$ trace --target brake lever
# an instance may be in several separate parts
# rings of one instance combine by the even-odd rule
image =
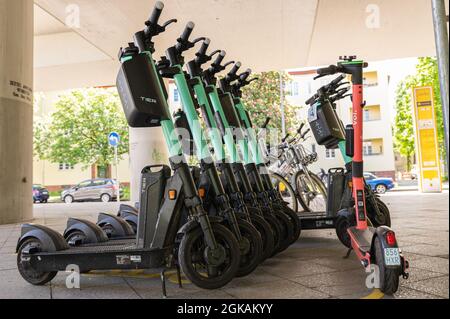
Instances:
[[[213,52],[209,55],[209,59],[210,57],[212,60],[213,57],[223,51],[221,50],[217,50]]]
[[[171,24],[176,23],[179,21],[176,19],[172,19],[168,21],[162,25],[162,27],[164,30]]]
[[[224,69],[228,67],[230,65],[235,64],[235,61],[231,61],[223,65],[223,67]]]
[[[323,75],[319,75],[313,78],[313,80],[316,80],[323,77],[327,76],[327,74],[321,74]]]
[[[191,42],[191,43],[195,45],[196,44],[199,42],[207,40],[206,39],[206,37],[202,37],[198,38]]]

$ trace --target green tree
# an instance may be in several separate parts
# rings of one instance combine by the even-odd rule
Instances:
[[[416,67],[416,74],[406,77],[398,86],[396,96],[396,115],[394,129],[394,145],[396,150],[407,159],[407,168],[409,172],[415,153],[415,140],[413,116],[413,105],[412,96],[414,87],[425,86],[429,86],[433,87],[437,126],[439,149],[442,158],[445,158],[444,135],[440,89],[438,67],[436,58],[430,57],[418,58],[418,63]]]
[[[257,127],[261,127],[265,122],[267,117],[271,117],[271,121],[268,127],[278,129],[280,137],[282,133],[282,118],[280,106],[281,97],[280,86],[280,73],[275,71],[265,72],[255,75],[258,80],[253,82],[248,86],[243,89],[243,96],[242,100],[251,114],[253,123]],[[286,125],[287,132],[294,132],[298,125],[296,110],[285,98],[284,102]],[[283,83],[289,83],[291,79],[288,74],[282,73]]]
[[[100,168],[104,169],[114,162],[114,149],[108,144],[108,134],[115,131],[121,135],[121,142],[118,148],[119,161],[128,152],[129,136],[128,126],[121,107],[116,89],[90,89],[72,90],[70,93],[61,96],[55,105],[56,111],[52,114],[48,125],[45,121],[35,124],[34,131],[34,150],[41,160],[48,160],[54,163],[67,163],[73,165],[81,164],[85,167],[95,165]]]

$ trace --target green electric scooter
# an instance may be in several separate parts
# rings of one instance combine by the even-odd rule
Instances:
[[[214,160],[209,149],[196,109],[194,95],[188,76],[183,70],[184,62],[183,53],[194,47],[196,43],[203,41],[206,38],[200,38],[193,41],[188,41],[195,25],[189,22],[180,38],[176,40],[177,44],[167,49],[166,56],[159,61],[157,67],[160,74],[163,78],[173,79],[180,93],[183,110],[176,115],[175,122],[179,121],[179,116],[184,118],[193,140],[200,166],[201,174],[208,178],[215,197],[214,203],[215,215],[223,219],[226,226],[232,231],[239,243],[241,252],[241,262],[237,276],[245,276],[253,272],[262,260],[263,241],[260,234],[252,223],[247,211],[239,211],[231,205],[230,196],[236,203],[236,207],[241,207],[239,195],[236,191],[228,196],[223,185]],[[234,176],[226,162],[225,154],[222,146],[214,143],[214,157],[230,183],[235,183]],[[213,142],[217,140],[217,136],[211,134],[210,136]]]

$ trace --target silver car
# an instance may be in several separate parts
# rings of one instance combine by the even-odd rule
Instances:
[[[86,180],[71,188],[63,191],[61,194],[61,200],[68,204],[69,204],[75,201],[85,201],[100,200],[103,202],[109,202],[117,199],[117,197],[122,195],[122,191],[116,181],[112,179],[94,179],[92,180]]]

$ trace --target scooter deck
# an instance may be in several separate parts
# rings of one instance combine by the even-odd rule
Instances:
[[[330,229],[335,228],[335,217],[328,216],[326,212],[303,212],[297,214],[301,222],[302,228],[303,230],[324,229]]]
[[[355,242],[357,245],[360,251],[364,253],[370,253],[372,245],[372,241],[376,231],[376,229],[372,227],[367,227],[369,228],[361,230],[354,227],[350,227],[348,230],[349,234]]]

